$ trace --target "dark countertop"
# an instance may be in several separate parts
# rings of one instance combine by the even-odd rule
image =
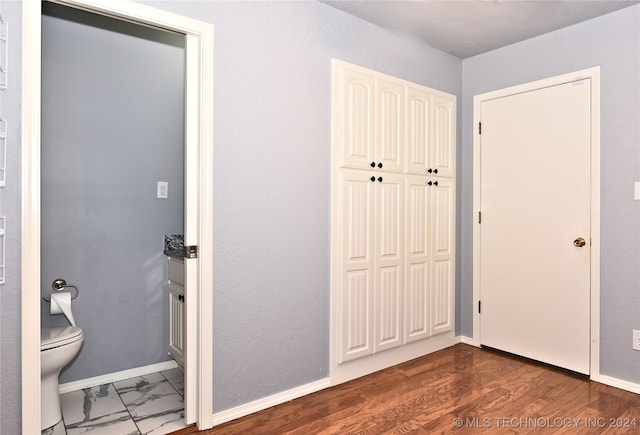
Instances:
[[[164,248],[163,253],[167,256],[176,259],[182,260],[184,256],[184,243],[182,234],[177,234],[173,235],[164,235]]]

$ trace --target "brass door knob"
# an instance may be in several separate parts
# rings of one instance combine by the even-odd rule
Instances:
[[[575,239],[573,243],[575,247],[584,247],[586,244],[586,242],[584,238],[580,237],[576,239]]]

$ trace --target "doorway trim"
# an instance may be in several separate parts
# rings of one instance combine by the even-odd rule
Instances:
[[[480,210],[480,138],[478,126],[481,119],[481,102],[493,99],[576,81],[577,80],[591,78],[591,167],[590,194],[591,204],[590,217],[591,221],[590,296],[590,378],[597,382],[600,378],[600,245],[600,86],[600,68],[599,66],[494,91],[474,96],[473,121],[473,222],[473,344],[479,348],[481,323],[478,307],[481,299],[480,290],[480,228],[478,220]]]
[[[197,332],[193,338],[194,346],[186,351],[193,362],[195,392],[192,403],[185,410],[185,422],[196,423],[199,429],[209,429],[213,424],[213,163],[213,25],[130,1],[88,0],[55,0],[60,4],[120,19],[184,34],[186,38],[185,112],[185,225],[193,224],[198,231],[191,238],[185,233],[185,244],[198,246],[198,265],[185,268],[197,281],[195,298],[185,298],[187,316],[191,315]],[[40,0],[25,0],[22,4],[22,136],[21,282],[22,292],[21,307],[22,433],[40,433],[40,296],[41,191],[40,182],[41,154],[41,20],[42,8]],[[186,206],[189,200],[195,207]]]

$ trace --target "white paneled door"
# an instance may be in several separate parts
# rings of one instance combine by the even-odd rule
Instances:
[[[430,228],[430,210],[428,185],[424,176],[406,176],[405,191],[405,261],[406,265],[405,280],[405,342],[409,343],[427,338],[431,335],[430,296],[431,261]]]
[[[341,259],[342,281],[339,294],[339,313],[338,318],[341,333],[339,338],[340,362],[346,361],[368,355],[373,354],[373,320],[371,310],[373,303],[373,274],[374,264],[372,251],[373,217],[373,191],[376,186],[370,179],[371,175],[357,171],[344,171],[339,178],[342,193],[341,204],[343,215],[341,230],[344,238],[343,255]]]
[[[343,231],[345,243],[342,268],[344,272],[340,295],[341,361],[346,361],[402,345],[402,302],[403,270],[402,250],[403,236],[402,232],[403,208],[402,176],[388,173],[375,175],[362,171],[351,170],[342,172],[340,179],[342,189]]]
[[[453,179],[437,177],[407,176],[405,186],[405,255],[406,261],[405,284],[405,343],[413,342],[437,334],[453,330],[453,297],[455,290],[454,278],[455,210],[455,191]]]
[[[431,286],[431,334],[437,334],[453,330],[453,308],[455,288],[455,267],[454,263],[455,233],[455,187],[453,179],[428,177],[426,182],[429,194],[430,214],[429,230],[430,234],[431,262],[430,280]]]
[[[456,116],[455,109],[455,102],[445,96],[439,95],[434,95],[432,102],[432,141],[427,158],[427,174],[449,177],[453,177],[455,172],[455,121]]]
[[[480,202],[481,222],[478,226],[480,234],[480,323],[481,344],[586,374],[590,373],[590,347],[591,163],[591,79],[584,79],[482,101],[480,105]]]
[[[374,310],[376,319],[374,332],[375,346],[375,353],[402,345],[402,318],[403,264],[403,175],[385,173],[378,175],[374,183],[375,229],[377,234],[374,238],[375,262],[374,286],[375,290]]]
[[[339,94],[335,98],[339,100],[335,110],[340,111],[336,118],[340,125],[335,127],[341,132],[338,140],[341,144],[341,165],[348,167],[369,169],[369,165],[375,158],[373,142],[374,138],[374,120],[375,79],[372,75],[357,70],[343,69],[339,71],[341,85]]]
[[[394,81],[376,78],[376,104],[375,135],[374,139],[376,152],[374,153],[375,164],[377,168],[387,171],[402,172],[403,170],[404,159],[403,155],[404,145],[403,132],[404,134],[404,116],[403,112],[404,108],[404,88],[402,84]]]

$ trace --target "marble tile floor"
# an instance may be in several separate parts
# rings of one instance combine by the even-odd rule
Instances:
[[[52,428],[42,431],[42,435],[65,435],[71,435],[88,433],[92,435],[123,435],[144,434],[163,435],[185,427],[183,396],[184,392],[183,373],[177,368],[95,387],[67,393],[61,395],[61,406],[64,420]]]

